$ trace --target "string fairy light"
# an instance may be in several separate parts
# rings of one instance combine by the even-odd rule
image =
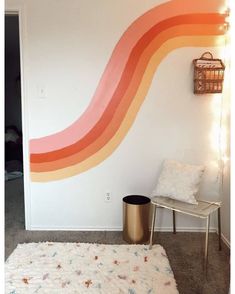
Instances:
[[[213,95],[212,104],[213,118],[214,116],[211,132],[211,144],[212,149],[215,153],[214,161],[210,163],[213,164],[217,171],[215,181],[218,185],[218,195],[220,199],[223,197],[224,173],[225,167],[225,163],[229,160],[226,154],[227,150],[227,138],[228,133],[226,128],[227,124],[228,107],[227,102],[229,95],[229,78],[228,72],[230,72],[230,48],[229,46],[230,42],[229,29],[230,25],[229,20],[229,9],[225,7],[221,10],[221,14],[226,15],[225,23],[223,26],[224,33],[223,40],[220,44],[221,47],[220,54],[224,64],[225,64],[225,74],[223,84],[223,90],[221,94],[217,94]]]
[[[225,109],[225,101],[229,94],[229,84],[228,71],[230,71],[230,22],[229,18],[230,14],[230,10],[231,9],[227,8],[226,13],[227,14],[226,21],[225,26],[226,24],[226,31],[224,41],[225,39],[224,46],[224,65],[225,63],[227,69],[227,73],[225,73],[224,90],[222,94],[221,95],[220,112],[219,125],[219,135],[218,140],[219,152],[218,157],[219,165],[219,169],[217,179],[219,183],[219,194],[220,198],[221,198],[223,194],[224,180],[224,173],[225,165],[229,159],[227,155],[227,147],[228,149],[227,142],[228,138],[227,137],[227,129],[224,124],[227,124],[226,118],[227,120],[227,109]]]

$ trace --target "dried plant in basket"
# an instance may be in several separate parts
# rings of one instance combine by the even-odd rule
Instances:
[[[214,59],[212,54],[210,52],[206,52],[202,54],[202,55],[199,59],[195,59],[193,60],[194,68],[194,94],[216,93],[222,93],[223,87],[224,73],[225,67],[221,59]]]

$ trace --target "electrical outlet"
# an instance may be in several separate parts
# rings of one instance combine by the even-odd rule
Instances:
[[[106,192],[105,195],[105,202],[111,202],[111,193],[110,192]]]

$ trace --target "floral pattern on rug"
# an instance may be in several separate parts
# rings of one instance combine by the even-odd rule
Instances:
[[[159,245],[154,245],[150,251],[148,245],[112,245],[81,243],[72,243],[45,242],[37,243],[19,244],[7,260],[5,266],[5,294],[43,293],[58,294],[62,293],[71,294],[95,293],[114,294],[178,294],[176,283],[165,251],[163,247]]]

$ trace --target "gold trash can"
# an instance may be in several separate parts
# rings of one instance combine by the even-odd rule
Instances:
[[[130,195],[123,198],[123,238],[126,242],[134,244],[139,244],[144,243],[149,241],[150,233],[149,227],[150,213],[150,198],[145,196],[137,195]]]

